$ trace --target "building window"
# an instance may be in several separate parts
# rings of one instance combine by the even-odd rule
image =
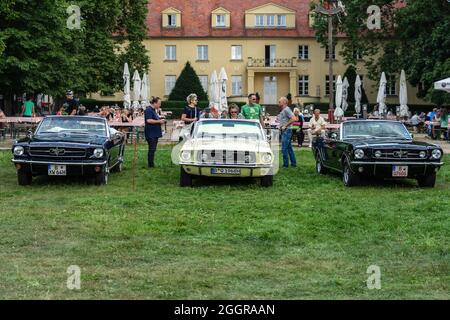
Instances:
[[[256,15],[255,18],[256,16],[256,21],[255,25],[258,27],[263,27],[264,25],[264,16],[262,15]]]
[[[394,75],[390,76],[388,76],[387,79],[386,91],[386,95],[396,95],[396,79]]]
[[[176,76],[174,75],[166,75],[165,78],[165,94],[166,96],[170,95],[171,92],[175,86],[176,78]]]
[[[231,60],[242,60],[242,46],[240,45],[232,45],[231,48]]]
[[[176,27],[176,14],[169,14],[167,15],[168,21],[168,27]]]
[[[309,95],[309,76],[307,75],[300,75],[299,78],[299,87],[298,91],[299,95]]]
[[[268,28],[269,27],[271,27],[275,26],[275,15],[267,15],[266,19],[267,23]]]
[[[309,58],[309,46],[307,45],[299,45],[299,47],[298,58],[304,60],[308,60]]]
[[[216,18],[216,27],[223,27],[227,26],[225,24],[225,15],[217,15]]]
[[[329,60],[329,50],[328,45],[325,50],[325,59],[328,60]],[[335,46],[333,46],[332,51],[332,59],[334,60],[336,59],[335,50]]]
[[[205,92],[208,92],[208,76],[206,75],[200,75],[198,76],[202,86]]]
[[[242,76],[232,76],[231,82],[232,86],[232,96],[241,96],[242,94]]]
[[[325,95],[330,95],[329,84],[329,75],[326,75],[325,80]],[[333,92],[335,92],[336,86],[336,75],[333,75]]]
[[[204,60],[202,61],[208,60],[208,46],[206,45],[201,45],[197,46],[197,60]]]
[[[280,27],[286,27],[286,15],[278,15],[277,18],[277,25]]]
[[[176,46],[174,45],[166,45],[165,48],[165,60],[176,60]]]

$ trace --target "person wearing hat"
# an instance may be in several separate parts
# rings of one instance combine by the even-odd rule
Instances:
[[[65,109],[68,115],[76,115],[78,111],[79,104],[78,100],[74,99],[74,96],[73,91],[69,90],[66,93],[66,99],[63,104],[63,107],[65,107]]]

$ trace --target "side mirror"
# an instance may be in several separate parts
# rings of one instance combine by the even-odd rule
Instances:
[[[29,129],[27,132],[27,136],[28,138],[32,138],[33,136],[33,130]]]
[[[411,139],[413,139],[414,138],[414,134],[412,133],[410,133]]]
[[[190,137],[190,132],[189,131],[185,131],[183,134],[183,138],[185,139],[189,139]]]
[[[330,138],[333,140],[337,140],[338,138],[338,134],[334,132],[332,134],[331,132]]]
[[[267,134],[266,137],[268,142],[269,140],[269,143],[272,139],[272,138],[271,134]]]

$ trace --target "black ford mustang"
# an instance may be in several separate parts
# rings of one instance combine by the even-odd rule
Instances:
[[[25,138],[15,142],[12,148],[13,157],[12,161],[16,166],[19,185],[26,185],[31,184],[33,176],[41,175],[54,176],[66,176],[81,175],[93,177],[97,185],[107,184],[109,171],[122,171],[124,150],[124,135],[108,126],[107,120],[99,117],[81,116],[48,116],[41,121],[34,134],[30,134]]]
[[[442,160],[443,152],[439,146],[421,142],[413,141],[412,136],[401,122],[382,120],[355,120],[342,123],[338,132],[331,132],[324,139],[319,138],[315,140],[313,149],[316,161],[316,172],[325,173],[329,170],[342,172],[344,186],[353,186],[359,184],[361,178],[368,176],[393,179],[408,178],[417,179],[419,186],[424,187],[434,187],[437,173],[443,164]]]

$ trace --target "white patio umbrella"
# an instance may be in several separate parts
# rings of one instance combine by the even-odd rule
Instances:
[[[361,87],[362,83],[359,75],[356,76],[355,85],[355,90],[354,94],[355,98],[355,110],[358,115],[360,114],[361,110],[361,105],[362,91]]]
[[[129,108],[131,104],[130,89],[130,74],[129,70],[128,65],[126,62],[124,66],[123,79],[123,83],[124,87],[123,91],[124,95],[123,98],[124,104],[123,102],[124,108],[128,109]]]
[[[138,109],[140,105],[139,102],[140,95],[141,89],[141,79],[138,71],[136,69],[135,71],[132,79],[133,81],[133,107],[134,109]]]
[[[400,80],[400,87],[399,96],[400,108],[399,112],[400,117],[407,117],[408,115],[409,109],[407,105],[407,88],[405,71],[403,70],[401,71]]]
[[[449,78],[434,82],[434,89],[437,90],[442,90],[450,93],[450,78]]]
[[[220,90],[219,99],[219,112],[221,112],[228,109],[227,98],[227,92],[226,83],[228,79],[225,69],[222,66],[219,76],[219,86]]]
[[[209,98],[210,102],[217,106],[219,105],[219,93],[217,72],[214,70],[211,75],[210,81],[209,94]]]
[[[144,73],[141,84],[140,96],[141,98],[141,106],[144,108],[146,108],[148,104],[148,98],[149,94],[148,93],[149,89],[148,82],[148,78],[147,73]]]
[[[386,114],[386,105],[385,101],[386,95],[386,86],[387,82],[386,77],[384,72],[382,72],[381,79],[380,78],[379,88],[377,96],[378,110],[380,116]]]
[[[343,80],[342,91],[342,109],[344,112],[347,111],[348,107],[348,103],[347,101],[348,97],[348,93],[349,83],[347,78],[346,76]]]
[[[334,117],[337,118],[341,118],[344,114],[344,112],[341,107],[342,103],[343,87],[342,77],[339,75],[336,83],[336,87],[335,102],[336,107],[334,113]]]

